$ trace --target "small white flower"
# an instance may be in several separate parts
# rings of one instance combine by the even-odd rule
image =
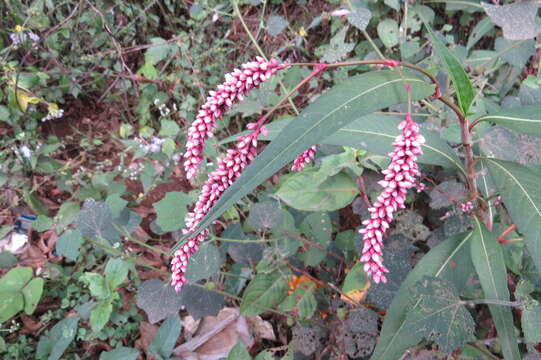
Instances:
[[[41,119],[42,122],[45,122],[53,119],[62,118],[64,114],[64,110],[63,109],[59,109],[54,103],[53,105],[49,105],[48,110],[48,115]]]
[[[18,45],[22,43],[26,38],[26,34],[22,32],[19,32],[15,33],[10,33],[9,36],[11,40],[13,45]]]
[[[22,145],[19,150],[22,156],[25,158],[29,159],[32,155],[32,151],[28,146],[24,145]]]

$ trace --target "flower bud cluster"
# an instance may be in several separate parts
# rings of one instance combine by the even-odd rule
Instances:
[[[473,203],[472,201],[468,201],[464,203],[460,203],[460,208],[463,213],[468,213],[472,211],[474,207]]]
[[[47,115],[41,119],[41,122],[44,122],[49,121],[55,119],[62,118],[64,115],[64,111],[65,110],[52,107],[49,107],[49,110]]]
[[[18,25],[15,30],[16,30],[14,33],[10,33],[9,36],[11,40],[13,45],[19,45],[24,42],[29,38],[32,43],[36,43],[41,40],[40,36],[34,33],[29,31],[27,32],[23,31],[24,29],[20,26]]]
[[[139,144],[139,148],[147,154],[150,153],[155,153],[160,152],[165,141],[165,140],[166,139],[153,136],[150,140],[151,141],[148,141],[141,137],[136,137],[135,139]]]
[[[306,165],[307,164],[311,162],[315,157],[317,147],[314,145],[299,155],[294,161],[292,168],[293,171],[299,171],[303,169]]]
[[[383,264],[382,252],[384,235],[389,228],[393,218],[393,214],[400,208],[404,208],[407,191],[418,183],[416,178],[420,176],[417,160],[417,156],[422,154],[421,144],[425,142],[423,136],[419,134],[419,125],[412,120],[409,113],[405,120],[400,123],[398,128],[402,132],[393,141],[394,149],[390,154],[391,162],[387,169],[381,172],[386,176],[379,184],[384,188],[373,205],[369,208],[370,218],[362,222],[364,226],[359,232],[363,235],[364,244],[360,261],[364,262],[364,270],[376,283],[388,281],[384,274],[389,271]]]
[[[242,65],[242,69],[236,69],[232,72],[225,75],[225,82],[217,87],[217,91],[210,91],[206,101],[202,106],[195,120],[188,130],[184,166],[186,172],[187,178],[192,178],[197,175],[199,165],[202,161],[205,141],[212,136],[217,125],[216,121],[222,118],[225,113],[238,101],[242,101],[251,89],[256,88],[279,70],[284,68],[288,65],[279,64],[275,58],[268,61],[258,56],[255,61],[249,62]]]
[[[239,137],[236,147],[228,150],[226,156],[218,159],[217,169],[210,173],[192,212],[187,215],[186,220],[186,226],[183,232],[185,234],[194,231],[200,222],[222,195],[228,187],[232,185],[239,177],[243,169],[253,161],[257,155],[257,139],[260,133],[266,134],[267,131],[265,127],[255,128],[255,124],[248,124],[248,128],[253,130],[249,135]],[[172,277],[172,286],[174,286],[176,291],[180,291],[182,285],[186,282],[185,273],[189,259],[198,249],[201,242],[205,239],[209,232],[208,228],[194,237],[188,239],[184,245],[177,250],[171,263]]]

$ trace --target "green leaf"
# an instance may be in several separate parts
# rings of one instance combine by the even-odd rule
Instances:
[[[1,251],[0,254],[0,267],[5,268],[9,268],[15,265],[18,261],[17,257],[12,254],[8,251]]]
[[[162,324],[158,330],[153,340],[148,349],[151,352],[157,354],[166,359],[169,358],[173,350],[173,348],[180,334],[181,329],[182,325],[179,316],[175,315],[166,319]]]
[[[75,337],[77,331],[78,317],[69,317],[57,323],[47,334],[40,337],[36,353],[37,359],[59,360],[64,352],[73,340]]]
[[[79,250],[81,245],[83,241],[81,232],[77,229],[69,229],[62,234],[58,239],[56,243],[56,250],[59,255],[63,255],[70,260],[75,261],[79,254]]]
[[[353,292],[365,290],[369,281],[363,269],[364,263],[358,262],[349,270],[346,276],[342,285],[342,292],[348,295]]]
[[[288,25],[289,24],[287,20],[286,20],[282,17],[277,15],[273,15],[268,18],[267,23],[267,31],[271,36],[275,36],[280,34]]]
[[[86,272],[80,277],[80,281],[82,281],[88,284],[90,289],[91,295],[99,299],[105,299],[112,293],[107,285],[104,277],[100,274],[90,272]]]
[[[246,316],[259,314],[283,301],[287,293],[287,282],[283,274],[276,272],[269,274],[259,273],[251,281],[244,292],[240,308],[241,313]]]
[[[452,81],[456,91],[459,105],[464,114],[467,114],[475,95],[472,85],[467,75],[460,62],[447,48],[439,39],[428,24],[425,21],[425,26],[429,32],[428,36],[432,42],[436,52],[440,58]]]
[[[379,22],[377,28],[377,32],[380,39],[387,48],[391,48],[398,44],[398,38],[399,32],[398,25],[396,21],[392,19],[386,19]]]
[[[175,137],[180,131],[180,127],[175,121],[164,119],[161,120],[161,125],[159,135],[162,136]]]
[[[466,246],[472,237],[472,233],[462,234],[449,238],[428,252],[407,276],[393,300],[385,318],[378,343],[370,360],[384,360],[397,359],[410,347],[416,344],[421,340],[420,336],[406,329],[406,314],[420,305],[420,299],[416,300],[412,306],[408,307],[411,301],[409,290],[415,283],[425,276],[431,276],[452,281],[455,287],[461,288],[467,279],[455,275],[459,268],[463,266],[462,261],[469,261],[469,257],[464,260],[464,253],[468,253],[470,249]]]
[[[295,120],[290,122],[282,131],[278,137],[245,169],[237,181],[230,186],[199,224],[198,228],[191,234],[187,234],[183,239],[195,235],[208,226],[235,203],[313,144],[318,143],[350,122],[362,116],[386,107],[408,101],[403,80],[395,71],[388,71],[382,70],[352,77],[324,93],[305,109]],[[418,77],[406,74],[405,81],[411,85],[411,96],[414,101],[430,96],[433,92],[433,87]],[[175,247],[180,245],[180,240]]]
[[[507,210],[511,216],[519,231],[524,235],[526,245],[532,256],[534,262],[539,273],[541,273],[541,193],[539,190],[539,184],[541,184],[541,176],[534,171],[524,166],[512,162],[490,159],[484,159],[483,162],[489,170],[492,180],[499,191],[504,201]]]
[[[164,282],[158,279],[151,279],[142,283],[138,290],[136,303],[138,307],[145,311],[151,324],[153,324],[168,317],[177,315],[182,305],[182,298],[181,293],[177,293],[168,281]]]
[[[139,354],[139,352],[137,349],[126,347],[121,346],[111,351],[103,352],[100,355],[99,360],[136,360]]]
[[[286,297],[284,301],[280,304],[278,309],[282,311],[289,311],[296,310],[298,315],[302,319],[307,319],[311,318],[315,311],[317,306],[317,302],[314,293],[315,287],[315,283],[304,283],[299,285],[295,291],[291,294]]]
[[[471,32],[467,42],[466,49],[469,50],[485,35],[494,28],[494,26],[489,18],[485,17],[477,23]]]
[[[358,118],[318,143],[319,144],[325,144],[351,147],[365,149],[372,153],[386,156],[393,148],[392,143],[394,139],[399,133],[397,126],[403,120],[397,117],[381,114],[370,114]],[[425,143],[421,145],[424,154],[417,159],[419,163],[435,165],[439,165],[445,167],[455,167],[465,174],[465,170],[461,161],[451,147],[438,136],[421,128],[421,133],[425,138]],[[270,135],[261,137],[262,140],[274,140],[281,131],[292,121],[296,121],[296,119],[285,119],[266,125]],[[234,140],[245,133],[243,132],[227,138],[221,142],[223,144]]]
[[[236,345],[232,348],[228,355],[227,360],[250,360],[252,359],[248,352],[246,348],[246,346],[242,341],[238,341]]]
[[[128,201],[121,198],[120,194],[116,193],[113,193],[108,195],[105,201],[109,206],[111,210],[113,218],[117,218],[125,208],[128,203]]]
[[[32,222],[32,228],[39,232],[43,232],[48,230],[52,227],[53,223],[52,219],[46,216],[42,215],[38,215],[35,221]]]
[[[0,324],[5,322],[18,313],[24,308],[24,299],[22,294],[18,292],[13,291],[2,291],[0,294]]]
[[[168,192],[163,199],[153,204],[153,206],[157,214],[156,222],[164,232],[176,231],[184,226],[184,219],[186,212],[186,208],[191,202],[191,198],[186,194],[179,192]]]
[[[357,157],[358,150],[350,147],[346,147],[343,152],[326,156],[321,159],[320,171],[328,176],[336,175],[343,169],[349,169],[356,175],[362,175],[363,169],[359,165]]]
[[[365,30],[369,23],[372,17],[372,14],[370,10],[366,8],[360,7],[359,7],[349,14],[347,15],[347,19],[350,24],[354,26],[358,29],[361,30]]]
[[[507,286],[507,274],[501,245],[497,242],[495,234],[488,231],[484,225],[475,216],[476,227],[473,232],[471,244],[471,256],[482,286],[485,298],[490,300],[509,301],[510,298]],[[520,359],[520,353],[517,344],[511,308],[499,305],[488,305],[495,324],[502,350],[505,359]]]
[[[3,292],[12,292],[21,290],[25,285],[25,284],[29,282],[32,277],[32,267],[17,267],[12,269],[5,275],[0,279],[0,290]]]
[[[535,41],[532,39],[524,41],[514,41],[505,39],[501,37],[497,37],[495,44],[495,50],[498,54],[496,57],[509,64],[515,67],[517,71],[520,71],[527,63],[530,58],[535,52]]]
[[[359,190],[355,182],[349,174],[341,173],[330,177],[325,180],[326,174],[315,169],[308,169],[294,174],[285,181],[276,192],[276,196],[293,208],[306,211],[332,211],[340,209],[350,204],[358,194]]]
[[[328,46],[325,45],[319,48],[318,49],[318,53],[323,51],[323,56],[321,56],[321,62],[332,63],[340,60],[347,56],[348,53],[354,49],[355,45],[354,43],[346,43],[345,38],[348,28],[349,27],[345,26],[337,32],[333,38],[332,37]]]
[[[202,279],[206,279],[210,277],[220,270],[222,264],[222,260],[218,248],[211,242],[205,242],[201,244],[200,248],[196,254],[190,257],[186,271],[186,280],[191,283],[194,283]]]
[[[172,54],[174,46],[170,44],[167,44],[165,39],[158,37],[153,38],[149,40],[152,44],[156,44],[165,43],[161,45],[155,46],[148,48],[145,54],[145,62],[154,65],[163,60]]]
[[[325,251],[329,246],[332,239],[332,222],[327,212],[316,212],[307,215],[299,227],[302,233],[306,235],[309,245],[310,243],[308,250],[299,255],[299,258],[304,261],[305,265],[310,266],[316,266],[327,256],[327,252]]]
[[[421,336],[430,341],[435,341],[444,352],[450,353],[457,348],[462,347],[466,342],[474,340],[475,322],[459,297],[457,290],[452,283],[445,280],[427,276],[415,284],[411,290],[411,298],[419,301],[417,306],[408,313],[406,319],[407,324],[406,329]]]
[[[532,136],[541,137],[541,106],[523,106],[486,115],[479,118],[478,121],[486,121],[512,129]]]
[[[524,2],[516,2],[511,4],[499,5],[495,5],[484,2],[480,2],[483,8],[493,22],[497,25],[503,27],[503,34],[504,38],[512,40],[521,40],[534,38],[538,35],[541,29],[536,20],[537,19],[538,3],[526,1]]]
[[[539,324],[541,324],[541,305],[538,301],[531,299],[526,304],[522,312],[521,318],[522,330],[523,330],[526,343],[534,344],[541,343],[541,333],[539,330]]]
[[[78,202],[68,201],[61,204],[59,211],[55,217],[55,221],[57,225],[63,228],[67,226],[75,219],[78,214],[80,210],[80,206]]]
[[[112,211],[108,204],[104,202],[97,202],[92,199],[86,199],[84,203],[83,207],[75,219],[73,223],[83,236],[88,237],[94,240],[106,240],[112,244],[119,241],[120,233],[115,227],[113,223]]]
[[[113,258],[108,261],[105,270],[105,280],[110,290],[113,291],[124,282],[128,274],[130,264],[126,261],[119,258]]]
[[[107,300],[101,300],[98,304],[90,313],[90,324],[93,332],[97,332],[101,331],[108,321],[109,321],[113,308],[111,301]]]
[[[265,200],[254,205],[250,207],[250,211],[247,220],[253,228],[258,229],[266,229],[273,228],[277,227],[281,225],[283,221],[283,213],[278,202],[274,200]]]
[[[222,294],[202,286],[187,284],[183,286],[181,291],[182,297],[182,303],[190,315],[196,320],[208,316],[216,316],[223,307],[225,298]],[[211,282],[206,285],[215,286]]]
[[[39,215],[42,215],[47,216],[48,214],[48,210],[47,208],[36,195],[33,191],[32,193],[25,193],[24,199],[27,204]]]
[[[41,278],[34,278],[22,289],[22,293],[24,298],[24,310],[26,314],[31,315],[37,307],[38,303],[41,298],[43,292],[44,280]]]

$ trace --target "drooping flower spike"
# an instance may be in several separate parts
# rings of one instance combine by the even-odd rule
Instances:
[[[202,106],[195,120],[188,130],[187,137],[186,151],[184,155],[184,166],[186,173],[188,179],[197,176],[198,168],[203,159],[205,141],[212,136],[217,126],[217,122],[237,101],[241,101],[248,94],[251,89],[256,88],[263,82],[267,80],[279,70],[289,66],[286,64],[279,64],[275,58],[267,61],[261,57],[256,57],[256,61],[249,62],[242,65],[242,69],[236,69],[232,72],[225,75],[225,82],[217,86],[216,91],[210,91],[206,101]]]
[[[317,147],[314,145],[299,155],[294,161],[292,168],[293,171],[299,171],[303,169],[308,163],[312,162],[315,157]]]
[[[422,155],[421,144],[425,141],[423,136],[419,134],[419,125],[411,119],[411,114],[407,113],[405,120],[400,123],[398,129],[402,131],[393,141],[394,149],[390,154],[391,162],[387,169],[381,172],[386,176],[379,184],[384,188],[373,205],[369,208],[370,218],[362,222],[364,226],[359,232],[363,235],[363,249],[360,261],[364,262],[364,271],[377,283],[387,281],[385,274],[389,271],[383,264],[382,250],[383,246],[383,238],[390,225],[397,210],[405,207],[404,203],[406,198],[407,190],[417,185],[420,174],[417,162],[417,156]]]
[[[200,222],[210,209],[218,200],[229,186],[233,184],[241,174],[242,170],[246,167],[254,160],[257,155],[257,139],[260,133],[267,135],[267,131],[265,127],[255,128],[255,124],[248,124],[248,128],[253,130],[250,134],[239,137],[236,147],[228,150],[226,156],[218,159],[217,168],[209,174],[208,179],[202,187],[202,192],[198,199],[192,212],[187,215],[186,220],[186,226],[183,232],[185,234],[194,231]],[[172,285],[178,293],[183,285],[186,281],[185,274],[189,259],[198,249],[201,242],[205,240],[209,232],[208,227],[196,236],[188,239],[184,245],[177,250],[171,263],[172,279]]]

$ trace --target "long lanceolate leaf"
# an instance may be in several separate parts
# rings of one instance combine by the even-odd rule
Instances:
[[[526,245],[539,272],[541,273],[541,191],[539,190],[541,185],[541,176],[537,173],[524,166],[513,162],[491,159],[485,159],[483,162],[489,170],[491,177],[504,201],[506,208],[511,216],[519,231],[524,234]]]
[[[478,121],[488,121],[495,124],[504,126],[513,130],[534,136],[541,137],[541,106],[523,106],[525,107],[516,108],[490,114],[488,114],[478,119]]]
[[[395,116],[391,116],[383,114],[369,114],[358,118],[338,130],[333,134],[322,140],[319,144],[346,146],[365,149],[372,153],[386,155],[394,149],[392,143],[400,131],[396,128],[402,119]],[[436,135],[428,131],[421,129],[421,133],[425,138],[426,142],[422,144],[423,154],[418,159],[419,163],[449,167],[455,167],[465,175],[465,170],[462,162],[450,146],[444,141]],[[274,122],[267,126],[269,132],[268,135],[259,137],[262,140],[274,140],[282,130],[292,121],[296,121],[296,119],[287,119]],[[231,136],[220,143],[227,143],[233,141],[246,132]]]
[[[392,302],[385,318],[379,340],[371,360],[392,360],[399,359],[407,349],[421,341],[422,336],[408,329],[406,318],[408,311],[420,306],[420,299],[411,299],[410,288],[425,276],[430,276],[451,281],[457,289],[463,288],[472,267],[468,244],[472,236],[472,232],[464,234],[460,234],[450,238],[428,252],[408,275],[401,285],[399,290]]]
[[[412,99],[417,100],[430,96],[434,91],[433,86],[428,84],[421,78],[407,73],[403,79],[397,72],[385,70],[355,76],[327,91],[308,107],[293,121],[285,127],[276,139],[269,144],[266,148],[243,173],[233,185],[232,184],[200,223],[198,228],[188,236],[193,236],[205,228],[242,197],[248,194],[261,183],[278,171],[302,152],[312,145],[319,142],[358,117],[392,105],[407,102],[407,96],[404,81],[410,84]]]
[[[464,114],[467,114],[470,106],[474,98],[474,91],[471,83],[464,69],[459,61],[447,48],[439,39],[428,24],[426,21],[425,26],[429,33],[429,37],[433,45],[436,52],[440,58],[450,77],[456,90],[459,105]]]
[[[474,228],[471,244],[471,257],[477,272],[486,299],[490,300],[509,301],[510,296],[507,286],[507,273],[503,255],[503,250],[501,246],[497,241],[494,233],[489,232],[485,225],[475,218],[476,227]],[[512,312],[510,307],[499,305],[488,305],[495,325],[505,360],[520,359],[520,354],[514,329]]]

